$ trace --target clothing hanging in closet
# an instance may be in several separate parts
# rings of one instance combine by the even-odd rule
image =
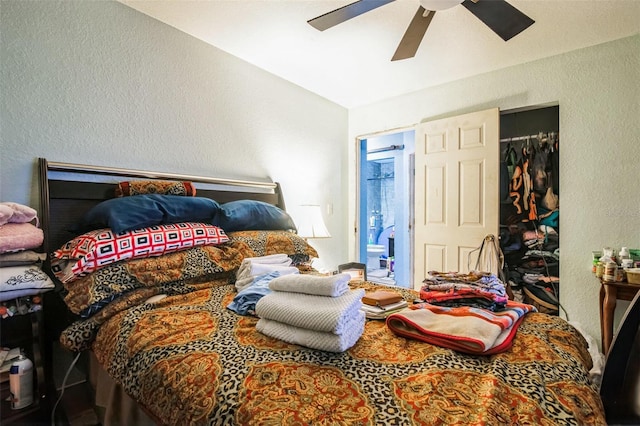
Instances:
[[[535,297],[537,301],[544,301],[549,308],[548,313],[557,313],[559,285],[559,181],[558,177],[559,141],[557,132],[505,139],[501,154],[501,221],[500,244],[505,257],[505,262],[511,287],[515,290],[523,290],[525,301],[533,302],[527,298]]]
[[[501,197],[502,203],[502,218],[504,224],[511,224],[530,221],[541,221],[548,218],[548,222],[557,223],[557,210],[559,203],[559,187],[557,183],[559,147],[557,132],[521,138],[509,138],[503,152],[504,160],[502,170],[507,171],[508,191],[508,197]],[[547,223],[552,227],[552,223]]]

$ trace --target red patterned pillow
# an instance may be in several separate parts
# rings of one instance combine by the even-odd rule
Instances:
[[[68,242],[53,253],[51,263],[52,271],[61,282],[67,283],[109,264],[126,259],[137,259],[158,256],[187,248],[208,245],[215,245],[227,242],[229,239],[222,229],[216,226],[202,223],[184,223],[159,225],[115,234],[111,229],[107,228],[91,231],[79,236]]]

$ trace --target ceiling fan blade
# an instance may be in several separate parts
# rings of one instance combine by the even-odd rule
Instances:
[[[489,27],[505,41],[507,41],[527,28],[532,25],[535,21],[508,3],[504,0],[483,0],[477,1],[469,0],[465,0],[462,4],[473,14]]]
[[[424,8],[421,5],[413,18],[402,39],[391,61],[395,61],[414,57],[432,19],[435,14],[435,11],[428,11]]]
[[[395,0],[360,0],[342,7],[312,19],[307,22],[318,30],[323,31],[336,25],[394,1]]]

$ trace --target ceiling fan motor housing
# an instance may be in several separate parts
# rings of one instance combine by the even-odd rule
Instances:
[[[445,10],[453,7],[460,4],[464,0],[420,0],[420,5],[425,9],[429,11],[436,11]]]

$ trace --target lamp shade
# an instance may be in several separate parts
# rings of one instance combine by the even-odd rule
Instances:
[[[303,238],[329,238],[331,236],[324,222],[322,215],[321,210],[319,205],[301,205],[298,212],[299,216],[296,224],[297,226],[298,235]]]

